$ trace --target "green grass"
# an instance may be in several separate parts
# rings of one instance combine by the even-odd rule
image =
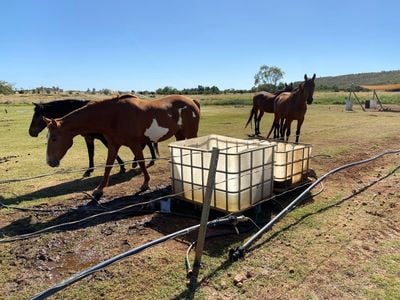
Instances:
[[[341,282],[345,276],[340,267],[346,264],[345,255],[335,255],[346,248],[356,236],[338,225],[340,214],[348,211],[344,205],[320,214],[313,213],[336,202],[343,195],[347,195],[353,187],[348,182],[341,191],[331,189],[328,199],[301,206],[292,212],[260,240],[257,247],[243,260],[233,264],[226,262],[228,250],[241,245],[248,235],[226,237],[209,241],[203,261],[205,266],[201,271],[201,278],[208,278],[208,283],[204,283],[196,294],[194,299],[214,299],[216,293],[223,298],[263,299],[271,295],[284,295],[288,288],[292,289],[288,297],[297,298],[324,298],[323,289],[310,290],[310,286],[302,285],[312,273],[320,271],[326,281],[349,290],[347,299],[356,294],[360,297],[396,299],[399,283],[398,278],[399,256],[386,254],[377,261],[364,262],[360,270],[374,270],[365,280],[372,288],[368,293],[359,282],[355,284]],[[313,154],[330,154],[333,158],[311,166],[320,176],[333,166],[360,159],[371,154],[376,154],[388,148],[398,148],[398,114],[391,112],[362,112],[357,106],[354,113],[346,113],[341,105],[311,105],[308,110],[303,128],[302,142],[314,144]],[[184,298],[187,290],[183,260],[186,245],[171,241],[173,247],[160,246],[107,268],[110,273],[101,280],[90,277],[68,288],[58,295],[62,299],[121,298],[158,299]],[[0,136],[1,158],[10,157],[8,161],[0,163],[0,180],[27,177],[56,171],[45,164],[46,130],[37,138],[28,136],[28,129],[33,110],[27,99],[24,105],[0,105]],[[81,178],[83,172],[54,175],[40,179],[0,185],[0,196],[4,202],[22,207],[30,207],[46,203],[50,206],[57,204],[76,205],[71,196],[94,189],[104,171],[100,168],[95,170],[93,177],[88,179]],[[203,105],[202,109],[199,135],[218,134],[241,138],[245,138],[252,130],[244,127],[250,112],[250,106],[220,105]],[[30,269],[12,265],[15,250],[20,244],[0,244],[0,292],[4,297],[16,299],[26,298],[50,285],[50,280],[44,276],[37,279],[36,284],[15,292],[3,291],[11,280],[16,280]],[[114,247],[119,241],[110,240],[99,245],[100,234],[98,226],[90,226],[79,231],[49,234],[23,245],[29,245],[28,255],[34,260],[37,250],[44,248],[53,237],[62,236],[68,243],[67,250],[72,249],[77,236],[92,243],[94,249],[107,249],[96,260],[118,254]],[[61,167],[68,170],[85,168],[87,164],[87,154],[82,137],[75,137],[73,146],[62,161]],[[16,221],[14,211],[1,209],[0,214],[1,229]],[[235,274],[251,271],[253,275],[241,289],[232,284]],[[105,162],[106,148],[96,141],[95,150],[95,164],[101,164]],[[161,168],[168,168],[167,161],[159,161],[149,171],[152,177],[158,176]],[[127,217],[121,220],[109,222],[108,226],[115,225],[120,232],[126,231],[126,224],[131,218]],[[329,260],[337,264],[337,273],[325,274],[321,268]],[[261,128],[264,134],[269,127],[273,115],[264,115]],[[168,156],[168,144],[172,140],[160,143],[161,157]],[[333,235],[329,241],[314,235],[320,230]],[[131,159],[132,155],[128,149],[122,148],[120,154],[123,159]],[[46,217],[32,215],[32,226]],[[200,101],[226,101],[220,98],[209,96]],[[386,249],[398,248],[399,244],[382,246]],[[243,101],[251,95],[241,95],[237,100]],[[296,225],[297,221],[308,215],[305,220]],[[133,194],[136,187],[130,182]],[[168,184],[168,175],[163,174]],[[29,216],[20,213],[20,218]],[[294,269],[294,273],[289,272],[290,267]],[[119,171],[114,167],[113,174]]]
[[[0,103],[4,104],[21,105],[29,105],[33,102],[38,102],[43,101],[45,102],[57,99],[64,99],[69,98],[78,99],[99,100],[107,98],[111,96],[102,95],[82,94],[76,94],[72,95],[66,94],[54,94],[32,95],[23,95],[0,95]],[[192,95],[192,97],[200,101],[201,105],[235,106],[252,105],[252,100],[254,93],[237,93],[233,94],[201,95]],[[328,92],[316,91],[314,94],[314,104],[333,105],[344,105],[346,100],[349,96],[349,92]],[[377,91],[378,94],[383,104],[400,104],[400,92],[383,92]],[[356,92],[357,95],[362,103],[366,100],[372,100],[372,92]],[[354,104],[358,106],[356,99],[352,96]],[[155,98],[161,97],[160,95]]]

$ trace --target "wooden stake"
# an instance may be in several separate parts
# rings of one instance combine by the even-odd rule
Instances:
[[[215,182],[215,177],[219,154],[219,149],[213,146],[208,176],[206,189],[205,196],[203,203],[200,226],[197,240],[195,258],[193,268],[193,275],[194,281],[197,281],[197,277],[199,272],[199,270],[201,263],[201,259],[204,247],[205,238],[210,209],[212,193],[214,188]]]

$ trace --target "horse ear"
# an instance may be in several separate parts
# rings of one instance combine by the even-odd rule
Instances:
[[[307,75],[306,73],[304,76],[305,81],[307,81],[308,80]]]
[[[315,72],[312,78],[313,82],[315,80],[316,76]]]
[[[43,106],[42,105],[38,103],[32,102],[32,103],[35,107],[35,108],[39,109]]]
[[[43,116],[42,118],[43,120],[46,124],[48,126],[50,125],[54,127],[58,127],[58,123],[53,119],[47,118]]]

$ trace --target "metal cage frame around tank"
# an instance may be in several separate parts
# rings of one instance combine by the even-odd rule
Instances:
[[[312,148],[312,144],[297,143],[293,143],[281,141],[273,140],[277,143],[275,150],[274,175],[274,192],[281,192],[302,184],[308,180],[308,173],[310,169],[310,161]],[[278,145],[293,146],[293,149],[280,150]],[[279,154],[284,154],[285,156],[284,162],[281,163],[277,161],[281,155]],[[280,167],[285,169],[285,171],[281,177],[277,171]],[[295,166],[299,165],[302,167],[295,171]],[[296,152],[300,152],[299,158],[295,157]],[[298,180],[293,180],[297,175],[301,178]],[[295,147],[299,147],[296,150]]]
[[[224,164],[225,170],[221,170],[220,162],[219,161],[216,173],[220,174],[214,185],[213,194],[211,205],[213,209],[228,212],[242,211],[254,205],[265,198],[271,196],[273,191],[274,154],[275,148],[273,143],[262,141],[255,147],[255,143],[245,140],[235,139],[237,144],[228,148],[238,151],[240,147],[246,146],[248,148],[239,152],[228,153],[224,146],[228,142],[222,142],[216,138],[216,147],[220,149],[219,158],[225,156],[225,160]],[[205,155],[211,156],[212,150],[208,150],[191,147],[181,146],[176,146],[177,142],[168,145],[172,154],[174,149],[178,149],[180,160],[179,164],[171,157],[171,183],[173,191],[176,192],[175,187],[176,183],[180,185],[180,191],[189,191],[183,195],[177,196],[177,198],[197,204],[203,203],[195,200],[195,191],[201,187],[201,199],[204,200],[207,174],[209,169],[209,165],[204,165]],[[183,173],[183,168],[186,167],[190,168],[190,178],[193,180],[176,179],[174,166],[179,166],[182,175]],[[239,165],[236,171],[230,171],[228,166],[229,156],[238,156]],[[238,193],[237,205],[237,209],[229,209],[229,194]],[[264,187],[267,183],[269,190],[268,196],[253,200],[254,189],[261,188],[260,196],[264,196]],[[237,178],[239,183],[237,191],[228,191],[228,181]],[[253,156],[255,151],[259,151],[262,150],[262,161],[259,165],[254,165]],[[217,202],[217,193],[221,193],[225,194],[225,203],[224,208],[218,207]],[[250,154],[250,164],[248,168],[242,169],[242,161],[241,156]],[[193,178],[194,169],[200,170],[201,174],[201,184],[195,184]],[[201,166],[194,166],[193,161],[194,155],[200,155]],[[261,172],[261,182],[253,182],[253,175],[257,172]],[[242,178],[247,175],[250,179],[249,186],[242,186]],[[248,193],[249,200],[247,204],[242,203],[245,193]],[[265,149],[271,152],[272,158],[269,162],[266,156]],[[187,156],[190,158],[188,163],[184,163],[182,157]],[[224,187],[220,188],[221,182],[221,174],[224,174],[222,182]],[[210,135],[210,140],[214,137],[223,137],[216,135]],[[269,174],[266,174],[267,170],[271,170]],[[258,170],[253,173],[254,169]],[[190,192],[190,199],[188,196]]]

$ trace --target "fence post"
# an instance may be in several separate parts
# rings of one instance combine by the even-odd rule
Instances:
[[[201,219],[197,241],[196,246],[195,258],[193,268],[193,279],[192,283],[195,283],[197,281],[197,277],[199,273],[199,269],[201,264],[201,259],[204,247],[205,238],[211,203],[212,192],[213,192],[215,181],[215,177],[219,154],[219,149],[213,146],[208,176],[206,189],[205,196],[202,209]]]

